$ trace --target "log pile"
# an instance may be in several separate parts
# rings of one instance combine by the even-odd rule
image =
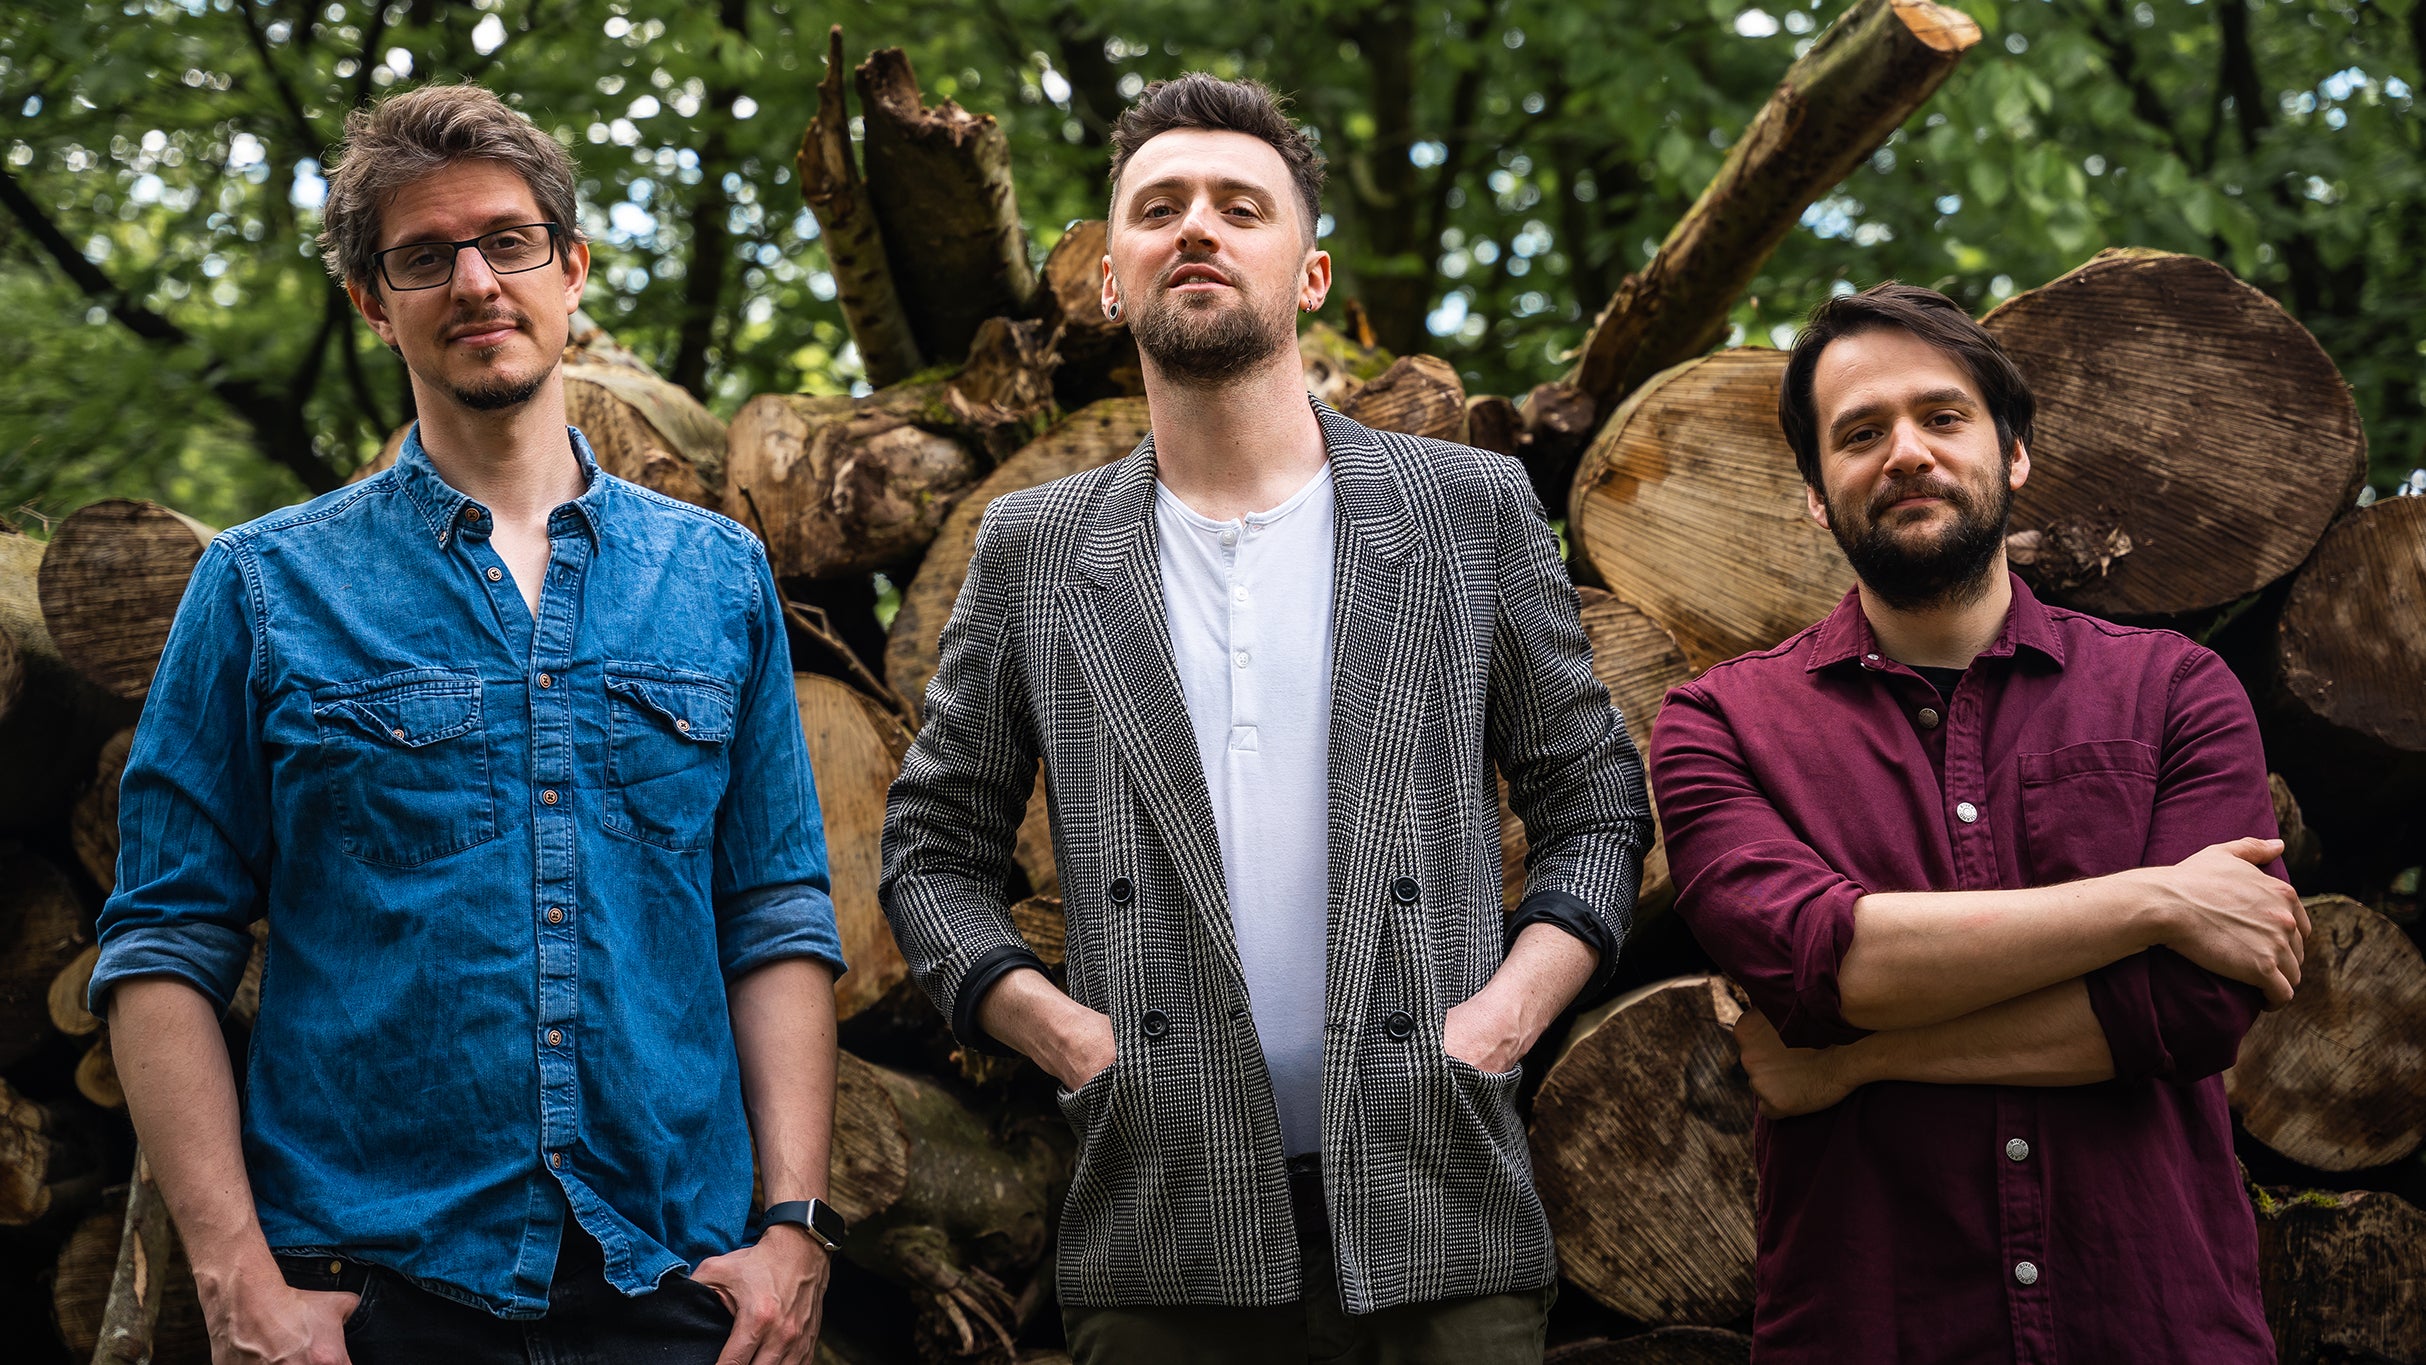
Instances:
[[[1002,130],[989,115],[926,100],[905,54],[879,50],[849,72],[839,29],[795,165],[869,386],[858,395],[758,394],[726,423],[578,315],[563,369],[569,410],[608,472],[733,517],[764,538],[784,595],[845,956],[833,1200],[854,1223],[819,1359],[865,1364],[1059,1360],[1048,1249],[1073,1145],[1040,1072],[959,1049],[908,975],[875,899],[884,797],[909,742],[989,503],[1119,458],[1149,431],[1135,342],[1098,307],[1104,224],[1070,224],[1033,265]],[[2016,502],[2012,560],[2047,599],[2097,613],[2209,632],[2257,699],[2295,878],[2318,925],[2299,999],[2254,1028],[2227,1083],[2246,1158],[2270,1185],[2383,1188],[2354,1194],[2257,1193],[2268,1309],[2286,1359],[2422,1359],[2418,1210],[2426,1116],[2426,972],[2414,903],[2426,808],[2426,497],[2353,507],[2365,447],[2345,388],[2309,335],[2265,297],[2206,261],[2132,250],[2103,255],[1987,316],[2042,397],[2032,479]],[[1770,647],[1828,612],[1852,581],[1832,538],[1811,521],[1774,416],[1781,352],[1711,349],[1740,293],[1803,210],[1917,110],[1980,34],[1962,15],[1924,0],[1859,0],[1792,68],[1703,198],[1601,311],[1572,371],[1520,398],[1470,393],[1445,361],[1379,351],[1356,309],[1301,333],[1307,390],[1367,424],[1470,443],[1518,458],[1566,533],[1595,670],[1640,747],[1668,690],[1737,653]],[[191,1281],[130,1150],[104,1023],[84,1008],[94,907],[115,881],[118,781],[170,619],[210,529],[153,503],[86,507],[44,539],[0,530],[0,770],[0,1013],[0,1221],[56,1249],[52,1325],[77,1359],[200,1359]],[[1620,992],[1542,1048],[1529,1110],[1535,1169],[1567,1279],[1550,1358],[1572,1365],[1748,1360],[1754,1201],[1750,1098],[1728,1032],[1744,1003],[1676,923],[1663,850],[1651,849]],[[1003,887],[1021,934],[1059,971],[1063,929],[1042,771]],[[1503,883],[1514,906],[1528,846],[1501,785]],[[258,946],[228,1021],[240,1047],[260,1002]]]

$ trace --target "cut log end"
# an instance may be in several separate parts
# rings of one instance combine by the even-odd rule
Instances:
[[[1465,439],[1466,401],[1461,378],[1449,362],[1427,354],[1402,357],[1377,377],[1359,388],[1339,405],[1341,413],[1369,427],[1459,443]]]
[[[1934,51],[1959,55],[1976,44],[1983,35],[1978,23],[1962,11],[1927,0],[1893,0],[1894,13],[1916,39]]]
[[[61,656],[84,677],[116,696],[138,700],[146,694],[192,571],[216,531],[157,503],[110,498],[87,505],[62,521],[53,535],[39,573],[43,616]]]
[[[2319,720],[2393,751],[2426,755],[2426,628],[2417,623],[2426,622],[2426,496],[2384,499],[2349,514],[2328,530],[2294,580],[2284,604],[2276,639],[2276,672],[2291,704]]]

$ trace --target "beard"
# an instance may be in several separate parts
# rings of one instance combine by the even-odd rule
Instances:
[[[1983,494],[1941,475],[1899,479],[1886,484],[1861,509],[1826,497],[1831,532],[1858,578],[1887,605],[1898,610],[1915,611],[1966,605],[1987,593],[1992,569],[2005,538],[2014,493],[2004,474],[2011,468],[2008,456],[1991,488]],[[1925,533],[1899,532],[1878,519],[1893,502],[1916,494],[1942,497],[1956,514],[1952,525]]]
[[[493,412],[517,407],[528,402],[543,386],[550,371],[544,368],[529,377],[520,378],[490,374],[468,384],[458,384],[441,380],[440,385],[456,403],[472,411]],[[447,333],[482,324],[505,324],[520,329],[527,325],[527,318],[509,310],[455,318],[447,324]]]
[[[1183,266],[1212,264],[1204,255],[1184,255],[1159,277],[1134,311],[1129,327],[1138,346],[1172,381],[1195,386],[1213,386],[1253,369],[1295,341],[1294,308],[1266,309],[1248,285],[1225,267],[1219,267],[1237,296],[1230,300],[1217,295],[1173,296],[1166,287],[1170,275]]]

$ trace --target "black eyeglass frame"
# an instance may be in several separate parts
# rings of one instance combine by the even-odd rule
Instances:
[[[374,259],[382,281],[388,289],[397,292],[413,292],[442,287],[451,283],[458,258],[465,247],[480,250],[492,273],[500,275],[527,273],[554,263],[560,254],[561,225],[550,220],[496,228],[473,238],[459,241],[419,241],[406,243],[374,253]],[[506,270],[499,270],[479,244],[492,237],[505,233],[523,231],[535,227],[547,229],[548,255],[532,265]],[[451,247],[447,276],[428,285],[398,285],[389,270],[388,257],[400,251],[431,248],[442,245]]]

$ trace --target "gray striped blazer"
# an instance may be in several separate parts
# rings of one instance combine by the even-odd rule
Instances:
[[[1555,1277],[1555,1256],[1513,1099],[1519,1072],[1486,1075],[1443,1052],[1443,1014],[1489,981],[1506,945],[1494,764],[1507,776],[1531,846],[1519,922],[1537,912],[1603,944],[1603,980],[1625,937],[1652,824],[1641,765],[1590,663],[1575,595],[1525,474],[1513,460],[1462,446],[1369,429],[1317,403],[1337,496],[1322,1157],[1342,1298],[1348,1311],[1539,1287]],[[1042,757],[1067,925],[1067,991],[1112,1020],[1118,1059],[1061,1104],[1081,1142],[1058,1236],[1057,1286],[1063,1303],[1269,1305],[1299,1298],[1300,1268],[1278,1122],[1233,935],[1209,798],[1168,642],[1155,533],[1151,437],[1124,460],[998,499],[985,515],[967,579],[946,628],[922,726],[887,804],[881,900],[911,970],[964,1039],[981,1045],[974,999],[1006,963],[1029,960],[1004,898],[1016,833]]]

